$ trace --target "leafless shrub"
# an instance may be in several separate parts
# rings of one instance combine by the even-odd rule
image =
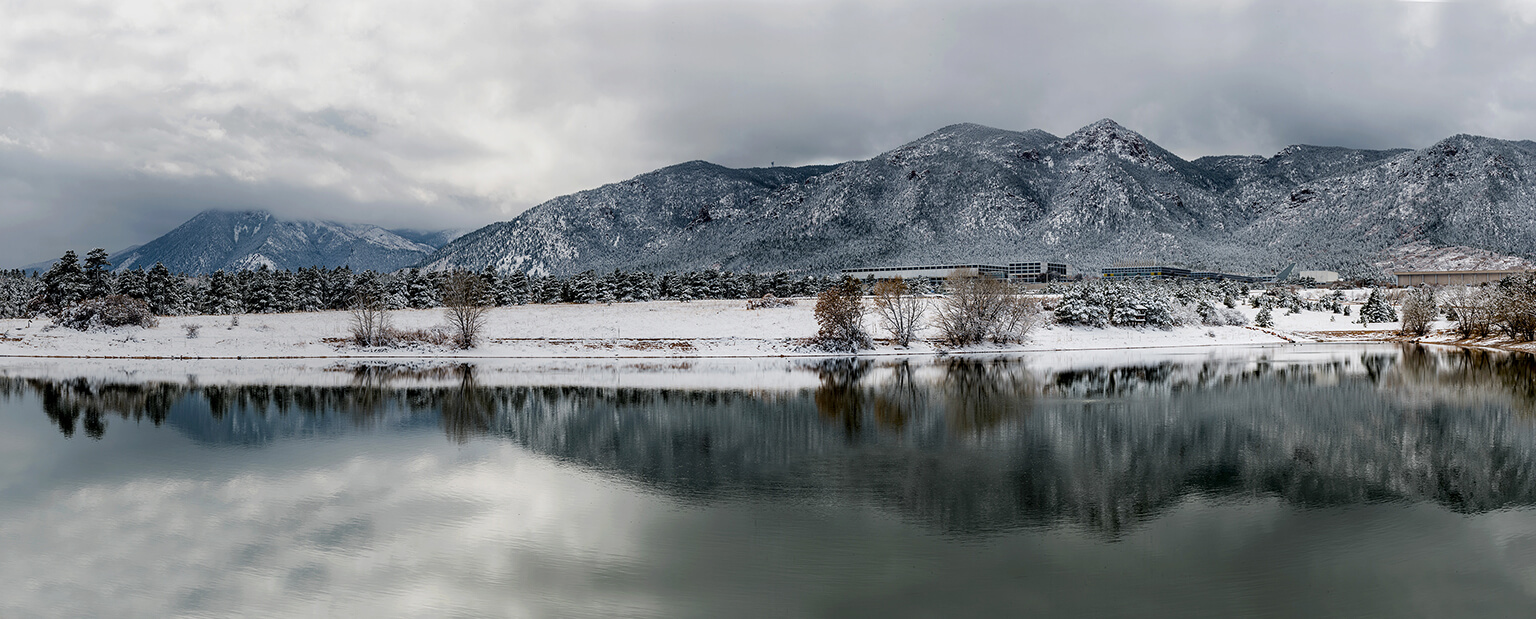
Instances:
[[[1437,309],[1434,298],[1433,292],[1428,289],[1418,289],[1405,296],[1400,313],[1401,319],[1400,334],[1407,336],[1422,336],[1428,333],[1430,325],[1437,315]]]
[[[1041,321],[1042,311],[1042,303],[1038,298],[1026,296],[1015,291],[1005,299],[1003,309],[990,335],[991,339],[997,343],[1023,342]]]
[[[428,329],[400,330],[391,329],[387,339],[394,345],[422,344],[440,346],[448,344],[454,340],[444,327],[433,327]]]
[[[1375,290],[1382,299],[1392,305],[1400,305],[1405,302],[1416,293],[1416,289],[1406,288],[1383,288]]]
[[[1456,317],[1456,333],[1464,339],[1485,338],[1492,334],[1495,311],[1495,295],[1486,287],[1463,287],[1449,289],[1443,293],[1444,303],[1448,313],[1453,313]]]
[[[1528,273],[1507,278],[1497,285],[1493,307],[1493,322],[1506,337],[1521,341],[1536,340],[1536,275]]]
[[[356,294],[350,316],[350,326],[352,339],[355,344],[367,347],[388,346],[391,342],[392,331],[387,307],[383,295],[364,291]]]
[[[819,326],[816,342],[823,349],[835,352],[855,352],[862,348],[872,348],[872,343],[862,324],[863,308],[858,283],[846,278],[841,284],[831,286],[818,295],[814,313]]]
[[[444,285],[442,300],[444,304],[444,313],[454,345],[462,349],[469,349],[475,347],[482,335],[489,309],[485,301],[484,279],[475,274],[462,271],[454,271],[448,278]]]
[[[884,280],[875,284],[871,291],[874,298],[874,307],[882,327],[890,333],[900,346],[905,347],[909,346],[924,312],[924,300],[914,295],[913,292],[900,277]]]
[[[187,339],[196,339],[199,335],[201,325],[188,323],[190,324],[184,324],[183,327]]]
[[[779,298],[771,294],[767,294],[759,299],[749,299],[746,304],[746,309],[750,310],[767,309],[794,306],[797,304],[791,299]]]
[[[1002,343],[1022,340],[1037,323],[1041,305],[1038,300],[1021,294],[1005,282],[985,276],[969,277],[958,275],[949,277],[947,285],[948,294],[940,308],[935,324],[944,343],[953,346],[973,345],[987,340]]]

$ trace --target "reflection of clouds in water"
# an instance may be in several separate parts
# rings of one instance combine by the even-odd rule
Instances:
[[[471,443],[475,458],[464,463],[447,450],[398,459],[353,456],[288,475],[237,474],[213,479],[160,480],[78,488],[61,494],[50,517],[23,521],[0,517],[0,538],[8,552],[0,577],[19,585],[0,589],[0,609],[27,609],[74,616],[156,616],[236,609],[254,616],[806,616],[999,615],[1024,606],[1069,615],[1174,615],[1197,607],[1218,614],[1240,614],[1261,608],[1278,613],[1451,611],[1477,602],[1504,609],[1530,604],[1529,592],[1500,571],[1498,547],[1514,566],[1531,565],[1516,542],[1536,528],[1536,511],[1515,511],[1464,518],[1432,505],[1373,505],[1351,510],[1295,510],[1278,500],[1239,502],[1190,497],[1153,522],[1112,542],[1071,529],[988,537],[985,544],[930,534],[855,501],[806,504],[747,500],[684,509],[504,446]]]
[[[593,478],[571,473],[508,446],[474,444],[478,458],[464,463],[448,448],[403,459],[360,455],[279,475],[236,471],[226,477],[142,480],[65,489],[41,498],[40,505],[7,505],[0,513],[0,545],[6,549],[0,580],[24,585],[0,588],[0,608],[41,610],[71,616],[164,616],[218,609],[239,609],[254,616],[334,615],[342,608],[348,616],[436,616],[461,612],[503,614],[600,613],[648,607],[656,601],[624,593],[598,599],[587,594],[592,581],[604,572],[632,570],[651,498],[615,490]],[[278,446],[267,454],[277,460],[298,455]],[[356,592],[359,597],[337,600],[331,592]]]
[[[960,361],[932,366],[827,366],[821,390],[763,392],[476,386],[462,374],[428,390],[365,380],[360,404],[344,390],[253,387],[218,391],[231,404],[224,420],[262,440],[189,426],[173,411],[166,430],[116,417],[102,441],[60,437],[54,419],[23,405],[27,448],[16,454],[33,468],[8,472],[49,483],[33,493],[0,486],[0,582],[0,612],[155,616],[237,608],[254,615],[653,615],[658,616],[1003,615],[1025,606],[1058,615],[1246,614],[1259,607],[1281,615],[1442,614],[1466,608],[1527,609],[1536,606],[1536,511],[1531,510],[1531,424],[1496,406],[1456,407],[1457,393],[1432,409],[1401,405],[1401,391],[1456,380],[1457,359],[1356,358],[1335,363],[1146,364],[1039,374],[1024,364]],[[290,432],[279,421],[311,428],[301,403],[321,403],[343,421],[336,432]],[[65,400],[84,407],[139,397],[127,390],[70,390]],[[361,433],[347,415],[371,410],[377,421]],[[274,416],[280,397],[295,397],[295,411]],[[406,409],[443,413],[410,418]]]

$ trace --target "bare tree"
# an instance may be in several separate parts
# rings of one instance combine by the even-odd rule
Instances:
[[[924,312],[924,300],[911,293],[913,292],[901,277],[877,282],[872,288],[874,307],[882,327],[890,333],[900,346],[905,347],[909,346]]]
[[[1489,337],[1493,328],[1495,309],[1495,298],[1486,287],[1462,287],[1447,290],[1444,294],[1444,303],[1448,314],[1454,314],[1456,322],[1455,332],[1464,339]]]
[[[360,290],[354,296],[350,326],[353,340],[357,345],[371,347],[389,345],[391,329],[387,306],[382,294],[369,290]]]
[[[1041,321],[1042,304],[1039,299],[1023,295],[1020,290],[1014,289],[1004,301],[1003,307],[991,333],[991,337],[995,343],[1023,342],[1028,336]]]
[[[462,271],[454,271],[448,278],[444,285],[442,300],[444,304],[444,310],[455,345],[463,350],[475,347],[482,335],[489,309],[486,300],[484,280],[476,274]]]
[[[1003,281],[988,276],[970,276],[957,272],[946,281],[948,293],[935,322],[945,343],[954,346],[974,345],[989,340],[998,343],[1022,341],[1039,322],[1040,305],[1038,300],[1023,295],[1014,287]]]
[[[1428,333],[1431,323],[1438,314],[1433,292],[1428,289],[1419,289],[1413,291],[1405,297],[1402,304],[1400,334],[1407,336],[1422,336]]]
[[[1507,337],[1519,341],[1529,341],[1536,340],[1536,275],[1527,273],[1509,277],[1501,281],[1492,293],[1496,299],[1493,315],[1494,322]]]

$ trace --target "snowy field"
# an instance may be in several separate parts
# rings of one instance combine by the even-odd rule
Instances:
[[[529,305],[490,309],[483,344],[465,352],[446,346],[420,344],[395,348],[361,348],[349,342],[349,312],[240,315],[164,317],[156,328],[125,327],[103,331],[81,332],[52,325],[49,320],[0,319],[0,357],[264,359],[394,358],[399,359],[506,358],[529,359],[639,359],[827,356],[804,343],[817,331],[810,299],[801,299],[796,306],[748,311],[743,301],[665,301],[603,305]],[[1393,338],[1397,323],[1361,326],[1348,317],[1325,312],[1303,312],[1292,315],[1277,309],[1273,328],[1187,326],[1170,329],[1065,327],[1048,323],[1034,331],[1026,344],[947,351],[924,340],[904,349],[882,340],[864,355],[878,356],[1047,351],[1075,351],[1265,345],[1310,342],[1381,340]],[[446,323],[442,310],[402,310],[389,313],[395,329],[428,329]],[[883,335],[871,315],[865,319],[872,334]],[[197,337],[188,337],[187,325],[198,326]],[[1251,322],[1258,310],[1241,307]],[[919,331],[919,338],[934,337],[934,332]],[[1450,339],[1442,334],[1427,339]]]

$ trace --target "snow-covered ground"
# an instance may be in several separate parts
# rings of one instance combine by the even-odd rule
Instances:
[[[156,328],[127,327],[102,331],[82,332],[55,326],[48,320],[0,320],[0,357],[271,359],[376,358],[417,359],[494,358],[648,359],[671,358],[826,356],[803,343],[817,331],[810,299],[801,299],[796,306],[748,311],[743,301],[666,301],[604,305],[530,305],[490,309],[483,344],[465,352],[445,346],[422,345],[394,348],[362,348],[349,343],[349,312],[325,312],[257,315],[165,317]],[[931,355],[942,352],[1013,352],[1229,346],[1385,339],[1393,337],[1397,323],[1360,326],[1349,317],[1321,312],[1303,312],[1292,315],[1277,309],[1273,328],[1185,326],[1166,330],[1154,328],[1088,328],[1043,324],[1025,344],[954,351],[923,341],[903,350],[884,340],[865,355]],[[393,326],[402,330],[428,329],[445,323],[442,310],[403,310],[390,313]],[[881,334],[872,315],[866,319],[872,333]],[[199,326],[197,337],[187,337],[187,325]],[[1242,308],[1251,321],[1258,310]],[[918,332],[921,339],[934,336],[928,330]]]

